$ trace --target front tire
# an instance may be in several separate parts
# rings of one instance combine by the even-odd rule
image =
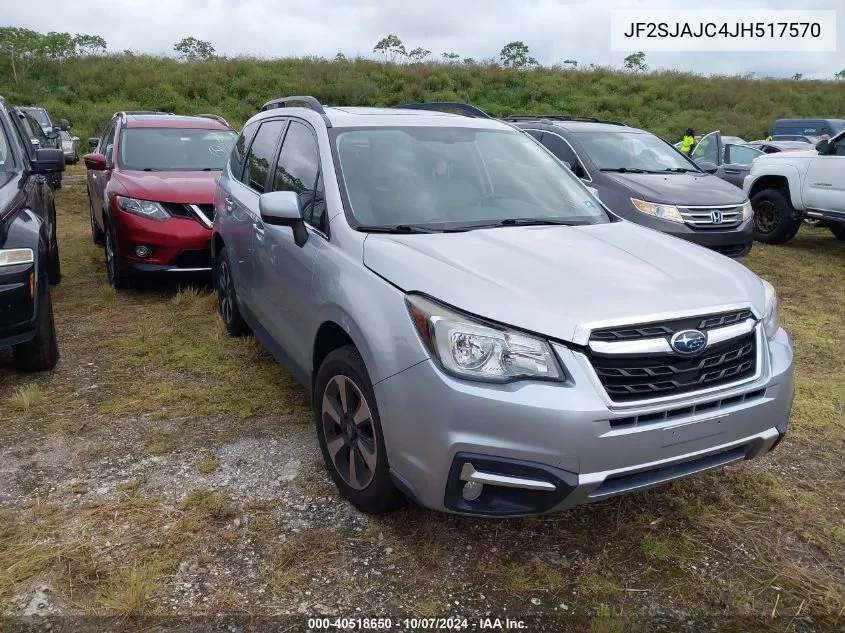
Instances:
[[[251,333],[240,311],[228,257],[228,251],[225,247],[217,253],[214,262],[214,282],[217,289],[218,299],[218,310],[229,335],[233,337],[242,337]]]
[[[117,290],[125,289],[129,287],[130,283],[129,275],[124,271],[120,261],[117,246],[117,242],[114,230],[110,223],[106,223],[105,244],[104,246],[107,274],[109,285]]]
[[[831,223],[829,226],[831,233],[839,240],[845,240],[845,223]]]
[[[797,233],[801,225],[801,220],[795,218],[796,213],[787,193],[779,189],[764,189],[753,196],[751,201],[754,212],[754,238],[759,241],[772,244],[783,244],[792,239]]]
[[[36,333],[34,338],[27,342],[12,346],[13,355],[18,365],[25,371],[33,372],[53,370],[59,359],[59,354],[49,284],[45,291],[45,297],[44,304],[40,306],[36,319]]]
[[[47,272],[50,285],[58,285],[61,280],[61,266],[59,248],[56,233],[55,219],[54,219],[50,244],[50,248],[47,261]]]
[[[317,370],[313,407],[318,439],[325,464],[341,495],[359,510],[368,514],[383,514],[399,508],[406,501],[391,479],[379,414],[371,382],[361,357],[354,347],[348,346],[330,352]]]

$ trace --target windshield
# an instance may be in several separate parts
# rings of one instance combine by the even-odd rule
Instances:
[[[655,135],[641,132],[578,132],[574,135],[587,154],[599,170],[610,171],[644,171],[649,172],[696,171],[696,167],[672,146]]]
[[[226,163],[237,136],[234,131],[222,130],[175,128],[129,128],[122,132],[120,143],[120,167],[130,170],[178,170],[191,171],[220,170]]]
[[[381,127],[342,130],[333,138],[351,213],[364,228],[422,225],[434,230],[459,230],[486,226],[530,223],[545,224],[595,224],[609,221],[602,207],[561,163],[529,137],[519,131],[434,127]]]
[[[27,108],[23,110],[31,116],[43,127],[50,127],[51,123],[45,111],[40,109],[34,108]]]

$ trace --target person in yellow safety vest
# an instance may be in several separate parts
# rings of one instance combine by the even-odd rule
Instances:
[[[688,128],[686,131],[682,142],[681,151],[685,154],[689,156],[691,153],[695,144],[694,131],[692,128]]]
[[[768,134],[770,133],[767,131],[764,132],[765,141],[768,142],[772,141],[772,136]]]

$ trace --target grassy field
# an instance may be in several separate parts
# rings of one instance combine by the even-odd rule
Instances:
[[[547,517],[497,521],[453,517],[410,508],[383,519],[360,516],[339,498],[321,465],[304,393],[253,340],[226,338],[208,288],[165,284],[116,293],[106,285],[102,250],[91,243],[85,189],[75,167],[57,197],[64,278],[54,295],[62,359],[55,372],[32,376],[16,372],[7,351],[0,354],[0,604],[6,615],[18,615],[40,600],[38,587],[49,586],[48,613],[126,617],[180,614],[301,614],[537,617],[535,630],[648,631],[646,621],[691,622],[709,631],[720,621],[726,631],[841,630],[845,623],[845,337],[845,246],[824,230],[805,227],[794,241],[783,247],[756,246],[744,263],[776,285],[782,300],[782,321],[795,340],[798,387],[790,434],[778,450],[763,459],[649,491]]]
[[[185,63],[166,58],[118,55],[33,64],[25,80],[16,85],[5,60],[0,60],[0,94],[12,103],[44,105],[54,117],[68,117],[74,124],[74,132],[82,138],[99,133],[116,110],[149,109],[187,113],[210,112],[220,114],[239,127],[267,101],[280,96],[310,94],[329,105],[389,105],[425,100],[459,101],[474,104],[497,116],[512,114],[563,113],[620,120],[652,131],[675,142],[689,125],[701,133],[717,129],[753,140],[761,137],[777,117],[845,117],[842,82],[706,77],[671,71],[641,74],[601,68],[580,70],[552,68],[519,71],[488,64],[419,64],[385,65],[371,60],[331,61],[310,58],[262,60],[241,58]]]

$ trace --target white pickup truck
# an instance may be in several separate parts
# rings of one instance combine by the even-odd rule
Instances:
[[[827,226],[838,239],[845,240],[845,130],[829,140],[822,140],[814,148],[807,151],[791,151],[763,155],[753,161],[749,175],[744,178],[743,188],[751,202],[755,215],[754,238],[760,241],[775,244],[785,243],[794,237],[801,225],[803,219],[817,220]]]

